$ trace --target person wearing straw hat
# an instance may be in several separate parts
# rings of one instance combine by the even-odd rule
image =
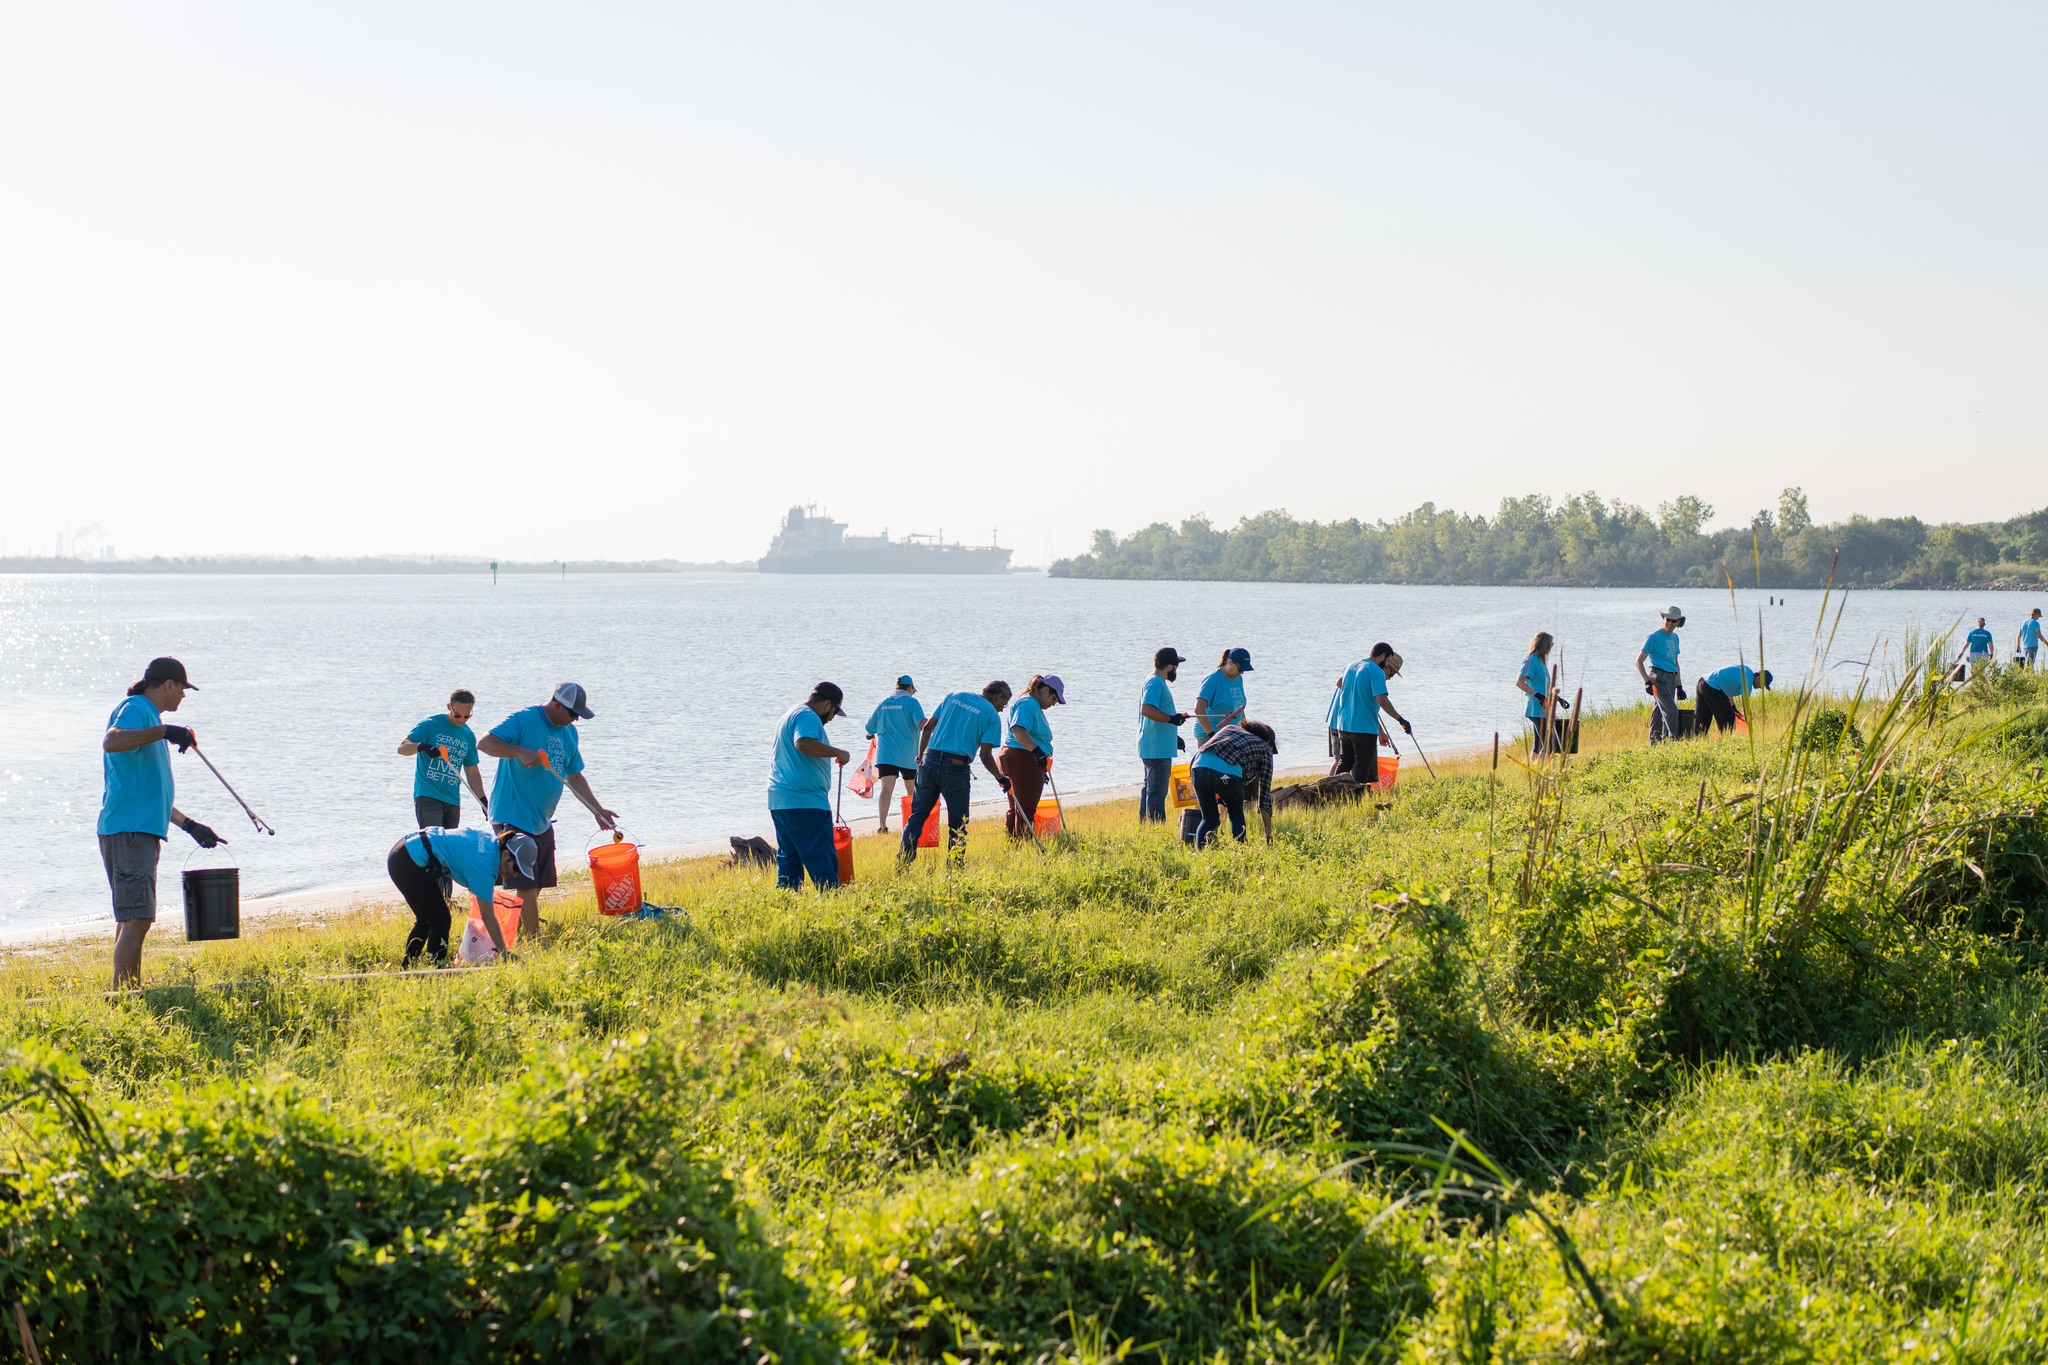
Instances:
[[[177,711],[188,691],[196,691],[180,661],[169,656],[150,660],[141,679],[129,686],[124,700],[111,712],[103,738],[103,800],[96,827],[117,926],[112,958],[115,989],[139,987],[143,942],[156,917],[158,864],[170,825],[184,830],[200,847],[210,849],[227,841],[206,825],[188,817],[175,806],[169,747],[188,752],[197,741],[189,728],[163,722],[163,715]]]
[[[865,727],[866,737],[876,742],[876,771],[879,776],[877,833],[888,833],[891,802],[897,779],[902,778],[907,788],[915,781],[918,737],[926,716],[916,697],[916,687],[910,675],[904,674],[897,679],[895,692],[877,706]]]
[[[1035,836],[1035,819],[1054,749],[1046,709],[1064,704],[1064,682],[1057,674],[1035,675],[1010,709],[1006,735],[998,761],[999,770],[1010,780],[1010,801],[1005,813],[1005,828],[1015,840],[1032,840]]]
[[[1177,729],[1189,719],[1188,714],[1176,710],[1170,684],[1177,680],[1177,665],[1186,659],[1170,646],[1156,650],[1154,674],[1145,682],[1140,709],[1139,755],[1143,772],[1139,821],[1163,823],[1175,755],[1184,746]]]
[[[806,873],[821,891],[840,886],[838,856],[832,836],[831,769],[834,761],[843,767],[852,760],[850,752],[829,744],[825,724],[843,714],[844,691],[831,681],[819,681],[806,700],[784,716],[777,729],[767,801],[777,837],[777,885],[779,889],[801,890]]]
[[[1636,667],[1646,692],[1654,700],[1649,729],[1649,742],[1653,745],[1679,736],[1677,701],[1685,698],[1685,692],[1680,677],[1680,641],[1677,631],[1686,623],[1682,609],[1674,605],[1663,611],[1659,629],[1650,635],[1638,655]]]
[[[1695,733],[1703,736],[1710,721],[1718,732],[1725,732],[1735,725],[1738,717],[1734,698],[1741,697],[1745,704],[1754,690],[1769,690],[1774,677],[1768,669],[1760,672],[1738,663],[1696,680],[1696,710]]]
[[[1248,649],[1236,647],[1223,651],[1217,668],[1204,681],[1199,690],[1194,713],[1197,743],[1205,740],[1223,726],[1238,722],[1245,715],[1246,698],[1242,675],[1254,670]]]
[[[1386,641],[1375,643],[1368,656],[1352,664],[1338,684],[1337,697],[1332,714],[1340,743],[1337,771],[1348,772],[1361,787],[1378,781],[1378,752],[1382,712],[1392,717],[1406,733],[1412,734],[1412,725],[1399,713],[1388,695],[1388,682],[1400,672],[1404,660]]]
[[[978,750],[981,763],[1007,795],[1012,781],[999,768],[993,750],[1003,742],[1002,712],[1013,695],[1008,682],[998,679],[987,684],[979,695],[962,692],[947,695],[921,728],[919,763],[910,819],[901,833],[899,861],[906,864],[916,859],[918,837],[932,811],[944,800],[948,826],[947,857],[965,858],[965,826],[971,791],[971,763]]]
[[[478,741],[479,751],[498,760],[490,797],[494,828],[500,836],[516,832],[532,836],[538,848],[535,871],[530,875],[515,871],[503,884],[519,893],[522,903],[520,933],[528,936],[539,930],[538,891],[558,885],[554,815],[565,787],[591,812],[602,830],[615,828],[617,813],[601,806],[586,778],[575,721],[594,719],[584,687],[571,681],[558,685],[548,702],[513,713]]]
[[[387,873],[415,916],[406,941],[403,965],[410,968],[424,952],[438,967],[448,964],[451,915],[445,887],[458,882],[478,899],[483,924],[500,958],[512,958],[492,907],[496,887],[509,872],[530,880],[534,879],[539,848],[531,836],[514,831],[501,840],[486,830],[424,827],[398,840],[387,855]]]

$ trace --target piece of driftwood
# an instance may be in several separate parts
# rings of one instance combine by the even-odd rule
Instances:
[[[759,836],[752,837],[730,836],[729,841],[732,851],[728,866],[773,866],[777,855],[775,846]]]
[[[1333,804],[1356,802],[1368,790],[1347,774],[1339,774],[1301,783],[1277,786],[1273,793],[1275,811],[1297,808],[1315,807]]]

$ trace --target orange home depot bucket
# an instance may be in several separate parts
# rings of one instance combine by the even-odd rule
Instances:
[[[1367,785],[1369,790],[1384,791],[1393,787],[1398,779],[1400,760],[1398,754],[1382,753],[1378,757],[1378,781]]]
[[[939,846],[939,827],[942,803],[934,805],[922,830],[917,835],[916,846],[920,848],[934,848]],[[911,818],[912,797],[906,793],[900,797],[901,823],[907,828]]]
[[[613,830],[613,842],[588,849],[594,889],[601,913],[608,915],[629,915],[641,908],[642,898],[637,844],[625,841],[622,834]]]
[[[837,823],[833,829],[833,839],[838,866],[838,878],[841,885],[851,884],[854,879],[853,835],[849,826]]]
[[[1056,803],[1042,803],[1035,815],[1035,830],[1040,839],[1050,838],[1061,833],[1063,828],[1059,808]]]

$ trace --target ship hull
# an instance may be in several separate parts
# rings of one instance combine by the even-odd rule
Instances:
[[[808,555],[783,557],[765,556],[758,562],[759,572],[788,574],[998,574],[1007,570],[1012,551],[1001,548],[895,548],[873,551],[822,550]]]

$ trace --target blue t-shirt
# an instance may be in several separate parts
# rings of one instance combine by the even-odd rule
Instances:
[[[1383,669],[1369,657],[1355,662],[1345,673],[1336,710],[1336,729],[1351,733],[1378,733],[1380,729],[1378,698],[1387,695],[1387,680]]]
[[[1138,753],[1141,760],[1172,759],[1178,751],[1178,729],[1173,724],[1142,717]],[[1164,678],[1155,673],[1145,684],[1140,705],[1148,704],[1169,715],[1174,714],[1176,709],[1169,685]]]
[[[866,724],[865,733],[878,739],[876,762],[906,768],[914,768],[917,760],[918,735],[926,717],[921,705],[914,695],[899,691],[878,705]]]
[[[1044,709],[1033,697],[1027,695],[1017,699],[1011,707],[1005,732],[1004,747],[1023,749],[1024,745],[1020,744],[1011,731],[1012,727],[1020,727],[1035,741],[1039,752],[1049,758],[1053,752],[1050,728]]]
[[[970,756],[977,753],[980,745],[1000,746],[1003,742],[1004,730],[1001,716],[988,700],[976,693],[956,692],[944,698],[934,712],[935,727],[926,748],[952,754]]]
[[[1978,627],[1969,632],[1967,639],[1969,653],[1974,656],[1992,654],[1996,648],[1993,634],[1986,628]]]
[[[1198,700],[1207,702],[1207,713],[1210,723],[1196,722],[1198,737],[1205,738],[1224,725],[1243,722],[1246,700],[1242,677],[1228,678],[1219,667],[1205,679],[1198,693]]]
[[[1731,697],[1740,697],[1755,689],[1758,679],[1756,672],[1743,665],[1725,667],[1706,677],[1706,684]]]
[[[1242,766],[1226,761],[1209,751],[1204,750],[1198,753],[1191,765],[1191,769],[1208,769],[1233,777],[1243,777]]]
[[[459,775],[463,770],[477,765],[476,735],[468,725],[458,725],[444,715],[423,720],[409,731],[406,738],[422,747],[416,755],[414,797],[428,797],[459,805],[460,793]],[[428,750],[427,745],[442,745],[447,751],[446,761]]]
[[[103,754],[103,800],[96,831],[102,835],[124,832],[140,832],[166,838],[173,802],[173,783],[168,742],[160,739],[128,752]],[[108,727],[129,730],[145,729],[162,724],[161,713],[145,696],[127,696],[109,716]]]
[[[2022,624],[2019,634],[2022,645],[2028,648],[2038,648],[2042,637],[2042,622],[2038,619],[2030,618]]]
[[[492,821],[504,823],[535,836],[548,831],[564,788],[562,778],[584,771],[575,724],[555,726],[548,721],[543,706],[536,705],[514,713],[489,732],[491,736],[509,744],[539,750],[547,754],[549,766],[528,768],[516,759],[500,759],[496,767],[490,799]]]
[[[1653,669],[1676,673],[1679,669],[1680,641],[1676,631],[1668,632],[1660,629],[1650,635],[1643,646],[1642,652],[1648,655],[1650,664]]]
[[[421,834],[431,843],[432,850],[456,881],[488,905],[492,901],[501,864],[501,846],[492,833],[484,829],[448,829],[429,827],[405,839],[404,844],[415,864],[423,868],[428,864]]]
[[[1540,720],[1544,714],[1544,696],[1549,690],[1549,676],[1547,666],[1542,658],[1532,652],[1525,660],[1519,678],[1536,691],[1536,696],[1525,696],[1525,718]]]
[[[807,737],[822,743],[829,743],[824,723],[807,702],[794,708],[779,722],[773,753],[773,764],[768,791],[768,805],[771,810],[832,809],[829,794],[833,759],[803,754],[796,746],[798,737]]]

